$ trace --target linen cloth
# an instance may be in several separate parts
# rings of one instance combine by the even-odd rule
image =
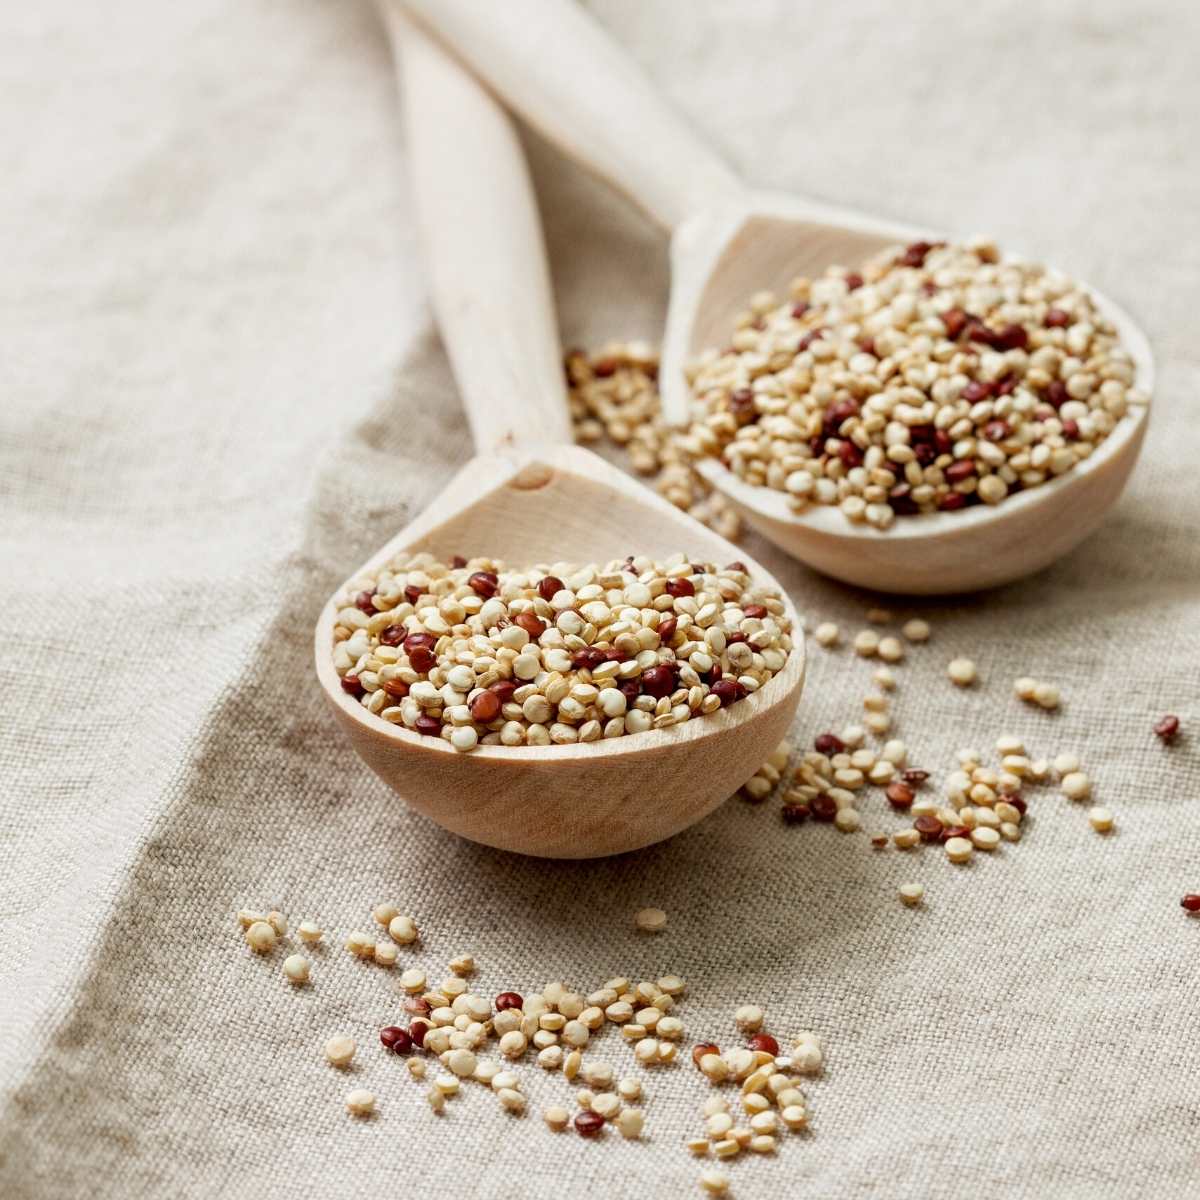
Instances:
[[[395,978],[349,959],[340,944],[386,898],[416,915],[423,945],[401,956],[442,979],[451,955],[474,952],[484,994],[564,979],[586,991],[612,974],[685,976],[688,1035],[732,1043],[734,1006],[757,1001],[781,1036],[811,1027],[825,1039],[827,1071],[809,1090],[812,1131],[729,1167],[735,1196],[1190,1197],[1200,1191],[1200,1041],[1195,1006],[1199,928],[1177,905],[1200,881],[1200,774],[1197,354],[1197,6],[1166,1],[954,4],[597,1],[589,6],[702,132],[750,179],[935,228],[979,232],[1078,274],[1129,308],[1152,335],[1160,374],[1143,462],[1104,529],[1051,571],[993,594],[895,607],[930,618],[935,637],[898,670],[897,727],[915,762],[945,776],[956,748],[1017,732],[1036,754],[1077,751],[1118,827],[1104,839],[1052,787],[1033,794],[1025,840],[955,869],[936,851],[870,853],[864,836],[780,825],[776,806],[732,801],[692,831],[640,853],[588,864],[532,861],[460,842],[407,810],[349,751],[326,712],[310,664],[311,625],[331,588],[430,499],[469,453],[467,431],[423,295],[388,48],[370,4],[229,0],[89,6],[52,0],[9,8],[3,51],[0,494],[0,879],[0,1195],[24,1197],[457,1195],[493,1198],[695,1194],[699,1165],[685,1153],[707,1088],[687,1063],[645,1074],[647,1135],[640,1143],[549,1135],[537,1114],[543,1102],[572,1102],[565,1082],[524,1066],[531,1113],[517,1120],[473,1085],[438,1119],[375,1033],[399,1014]],[[667,287],[665,241],[623,202],[529,137],[568,344],[659,335]],[[245,949],[233,916],[240,906],[277,907],[328,931],[304,990]],[[857,719],[871,665],[814,648],[796,742]],[[748,538],[811,619],[835,619],[852,635],[872,599],[822,579]],[[1011,679],[1028,672],[1061,685],[1065,708],[1049,717],[1012,699]],[[322,1062],[321,1043],[337,1031],[359,1039],[357,1066],[344,1076]],[[946,682],[944,664],[961,653],[978,661],[982,685],[964,693]],[[341,1108],[352,1085],[377,1091],[379,1114],[358,1122]],[[636,936],[632,911],[653,903],[671,915],[663,935]],[[1153,720],[1175,710],[1188,732],[1170,751],[1152,737]],[[877,791],[861,803],[867,829],[895,826]],[[894,889],[911,878],[927,885],[923,909],[903,910]],[[613,1031],[594,1052],[623,1070],[634,1063]]]

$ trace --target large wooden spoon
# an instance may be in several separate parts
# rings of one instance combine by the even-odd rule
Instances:
[[[686,422],[690,401],[683,365],[707,347],[723,345],[751,294],[764,289],[784,295],[796,275],[816,276],[833,263],[851,267],[889,246],[940,236],[787,195],[748,190],[664,103],[640,71],[599,27],[571,0],[507,0],[501,5],[465,0],[408,0],[416,15],[520,113],[574,157],[627,194],[671,234],[672,283],[660,373],[664,410],[673,424]],[[805,563],[842,580],[878,590],[919,594],[951,593],[1003,584],[1047,566],[1093,531],[1120,494],[1144,441],[1146,406],[1135,404],[1093,455],[1061,477],[990,506],[900,519],[887,531],[850,523],[836,507],[817,506],[795,515],[782,492],[747,484],[714,459],[702,460],[697,468],[762,534]],[[1154,363],[1144,334],[1117,305],[1093,293],[1135,360],[1138,389],[1151,395]]]
[[[700,561],[744,561],[753,579],[779,587],[760,564],[593,454],[571,445],[563,371],[536,204],[519,144],[502,110],[472,78],[393,9],[388,9],[390,30],[401,56],[410,159],[437,314],[480,455],[466,465],[427,510],[362,566],[353,578],[372,575],[401,550],[499,557],[517,567],[540,562],[604,562],[634,553],[662,558],[683,551]],[[631,850],[667,837],[705,816],[751,776],[786,734],[797,707],[804,675],[803,639],[796,613],[784,596],[796,643],[782,671],[741,703],[672,728],[586,744],[527,747],[484,746],[464,756],[440,738],[425,737],[379,719],[342,691],[331,654],[336,605],[331,599],[316,625],[315,656],[318,677],[341,724],[368,765],[417,810],[458,834],[497,847],[540,856],[590,857]]]

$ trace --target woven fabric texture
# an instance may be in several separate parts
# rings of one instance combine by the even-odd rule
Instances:
[[[515,1119],[474,1086],[437,1118],[376,1032],[399,1014],[395,977],[352,961],[340,944],[386,898],[416,915],[424,941],[401,957],[441,979],[453,954],[475,953],[482,992],[681,973],[687,1031],[729,1044],[735,1005],[757,1001],[781,1036],[811,1027],[826,1041],[827,1071],[809,1086],[811,1131],[729,1169],[735,1195],[1184,1198],[1200,1193],[1200,1032],[1194,1019],[1199,925],[1180,912],[1179,895],[1200,888],[1200,514],[1197,355],[1199,8],[1169,0],[889,4],[597,0],[590,7],[706,136],[750,179],[931,227],[976,233],[1061,265],[1123,303],[1152,335],[1160,372],[1144,459],[1104,529],[1054,569],[994,594],[897,608],[930,619],[935,637],[898,669],[897,726],[915,762],[945,777],[957,748],[1019,733],[1035,753],[1078,752],[1119,827],[1105,839],[1052,787],[1033,795],[1025,840],[957,869],[938,851],[871,853],[864,836],[781,826],[776,805],[732,801],[690,832],[641,853],[593,863],[535,862],[465,844],[405,810],[338,737],[312,675],[310,629],[329,590],[429,500],[469,453],[467,428],[423,296],[388,47],[370,4],[236,0],[89,6],[49,0],[11,12],[3,48],[0,330],[0,1193],[10,1200],[81,1196],[266,1197],[422,1194],[489,1198],[698,1195],[684,1137],[699,1133],[706,1086],[689,1064],[645,1072],[647,1135],[640,1143],[550,1135],[536,1112],[571,1089],[527,1064],[530,1115]],[[664,240],[617,197],[529,137],[568,344],[659,335],[668,285]],[[233,914],[268,905],[328,930],[305,990],[243,946]],[[796,743],[859,717],[870,665],[814,648]],[[823,580],[751,537],[746,545],[783,580],[803,613],[857,631],[871,598]],[[1028,672],[1061,685],[1065,707],[1050,717],[1013,699],[1011,679]],[[339,1031],[359,1039],[357,1066],[342,1076],[322,1062],[322,1041]],[[377,1117],[353,1121],[341,1105],[352,1085],[376,1090]],[[944,665],[960,653],[978,661],[981,686],[952,689]],[[669,912],[665,933],[637,936],[631,914],[649,903]],[[1184,717],[1185,738],[1166,750],[1150,730],[1167,710]],[[867,830],[895,826],[878,791],[861,803]],[[632,1069],[632,1052],[610,1031],[593,1053]],[[897,884],[924,881],[924,908],[902,909]]]

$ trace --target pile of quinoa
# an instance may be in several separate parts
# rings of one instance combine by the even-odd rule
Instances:
[[[344,691],[382,719],[446,741],[463,753],[482,745],[523,746],[586,742],[667,728],[734,704],[767,683],[783,667],[793,646],[791,621],[778,590],[754,582],[741,561],[720,566],[675,555],[661,563],[642,556],[589,565],[558,563],[517,569],[485,556],[442,563],[428,553],[399,556],[375,577],[354,582],[339,599],[331,654]]]
[[[797,513],[814,504],[837,505],[849,520],[885,529],[898,517],[993,503],[1061,476],[1094,452],[1131,405],[1149,399],[1135,388],[1135,365],[1113,326],[1081,286],[1036,264],[1003,259],[995,245],[982,240],[963,245],[921,242],[887,251],[855,270],[832,266],[819,279],[797,278],[786,301],[768,293],[757,294],[737,321],[728,348],[708,350],[688,369],[697,415],[682,445],[690,458],[716,457],[742,480],[784,492]]]
[[[742,532],[741,519],[731,503],[719,492],[713,490],[693,467],[691,455],[680,432],[669,428],[662,416],[658,381],[659,361],[657,353],[644,341],[612,342],[593,355],[578,349],[569,351],[565,361],[569,402],[576,441],[587,445],[607,440],[624,451],[627,464],[637,474],[654,477],[654,486],[660,495],[726,539],[735,542]]]

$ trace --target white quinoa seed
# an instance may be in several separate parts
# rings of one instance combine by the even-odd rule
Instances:
[[[964,863],[971,859],[974,848],[970,840],[960,837],[952,837],[947,840],[944,847],[947,858],[954,863]]]
[[[419,934],[413,918],[406,915],[396,915],[388,922],[388,932],[390,937],[399,944],[410,944],[418,940]]]
[[[560,1132],[565,1129],[570,1120],[570,1115],[567,1109],[557,1105],[547,1107],[543,1111],[543,1119],[548,1127],[555,1132]]]
[[[861,630],[854,638],[853,646],[855,653],[862,657],[874,657],[878,652],[880,641],[879,635],[873,630]]]
[[[762,1027],[765,1017],[762,1008],[753,1004],[747,1004],[738,1007],[735,1013],[735,1023],[742,1032],[751,1034],[759,1031]]]
[[[327,1060],[331,1065],[341,1068],[347,1066],[352,1060],[356,1051],[356,1045],[353,1039],[344,1035],[338,1035],[328,1039],[324,1045],[324,1053]]]
[[[635,925],[641,932],[658,933],[667,926],[667,914],[663,910],[656,908],[644,908],[637,911],[635,915]]]
[[[813,635],[817,644],[825,648],[834,648],[840,644],[841,637],[840,628],[833,622],[824,622],[817,625]]]
[[[859,813],[853,809],[839,809],[835,816],[835,825],[840,831],[848,833],[858,831],[861,827],[861,818]]]
[[[726,1193],[729,1188],[729,1180],[727,1175],[717,1169],[709,1169],[701,1173],[700,1180],[701,1188],[710,1194],[720,1195]]]
[[[295,984],[303,984],[309,981],[310,967],[309,960],[300,954],[294,954],[289,956],[284,960],[283,969],[285,975],[289,981]]]
[[[914,643],[923,643],[929,640],[931,633],[931,628],[927,622],[919,618],[914,618],[907,621],[902,627],[902,632],[905,638]]]
[[[898,890],[901,901],[906,905],[912,907],[920,904],[924,895],[924,886],[919,883],[907,883],[900,886]]]
[[[873,681],[877,686],[886,691],[891,691],[895,689],[896,685],[896,676],[887,666],[881,667],[874,671],[872,677]]]
[[[345,1103],[348,1112],[356,1116],[369,1116],[374,1112],[376,1104],[376,1096],[367,1089],[355,1089],[346,1096]]]
[[[992,851],[998,846],[1001,840],[1001,836],[997,828],[982,826],[972,829],[970,839],[971,843],[978,849],[985,851]]]
[[[1055,773],[1061,778],[1069,774],[1080,770],[1080,762],[1077,756],[1071,753],[1061,753],[1055,757],[1052,764]]]
[[[960,687],[968,687],[975,683],[977,676],[977,669],[975,664],[972,660],[965,658],[956,658],[949,663],[947,669],[948,676],[953,683]]]
[[[1091,793],[1091,783],[1089,777],[1083,772],[1076,770],[1064,775],[1060,782],[1061,791],[1069,799],[1075,801],[1083,800],[1089,797]]]
[[[320,942],[323,936],[323,932],[318,925],[310,921],[303,921],[297,927],[296,932],[301,941],[310,945]]]
[[[244,939],[249,947],[257,953],[263,954],[268,953],[274,949],[278,941],[278,936],[272,926],[267,921],[255,921],[245,930]]]
[[[1112,812],[1107,808],[1100,806],[1095,806],[1088,811],[1088,819],[1094,830],[1099,833],[1107,833],[1113,830],[1115,822]]]
[[[473,1076],[477,1066],[477,1060],[475,1054],[466,1049],[454,1049],[449,1052],[445,1065],[456,1077],[465,1078]]]
[[[377,905],[372,911],[372,916],[375,921],[386,928],[390,923],[400,912],[399,908],[394,903],[386,902]]]
[[[278,937],[284,937],[288,930],[288,924],[286,919],[283,914],[277,911],[272,911],[267,914],[266,921],[272,928]]]
[[[639,1108],[626,1108],[620,1112],[616,1119],[616,1124],[619,1131],[624,1138],[634,1140],[640,1137],[643,1131],[645,1123],[645,1113]]]
[[[415,995],[425,990],[427,980],[425,972],[420,968],[410,968],[401,973],[400,980],[400,985],[404,991],[411,995]]]
[[[348,936],[344,947],[354,956],[360,958],[374,958],[375,940],[371,935],[361,931],[355,931]]]

